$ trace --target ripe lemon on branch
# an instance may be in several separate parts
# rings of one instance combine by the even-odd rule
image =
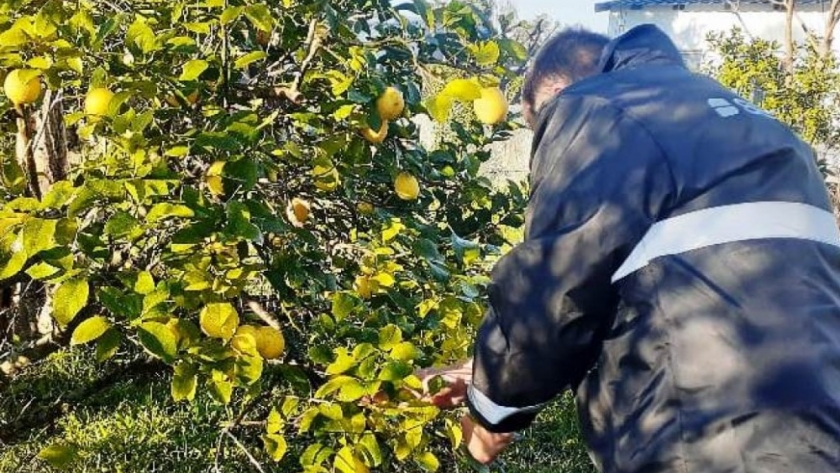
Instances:
[[[302,227],[307,220],[310,214],[310,204],[305,200],[298,198],[293,198],[287,208],[287,217],[295,227]]]
[[[393,120],[398,118],[402,115],[405,105],[404,99],[402,93],[396,87],[388,87],[376,101],[376,107],[379,114],[383,121]]]
[[[285,339],[282,332],[272,327],[263,326],[259,327],[251,325],[242,325],[236,332],[231,343],[231,346],[241,352],[247,353],[252,351],[252,341],[255,345],[256,350],[264,359],[277,359],[282,355],[285,349]]]
[[[201,330],[209,337],[227,340],[233,337],[239,324],[239,316],[235,308],[229,303],[210,303],[203,308],[199,315]]]
[[[114,93],[108,89],[99,87],[101,88],[94,88],[88,92],[85,99],[84,108],[86,114],[95,117],[99,117],[107,115],[110,107],[110,104],[114,96]]]
[[[401,172],[396,178],[394,182],[394,188],[398,197],[403,200],[415,200],[419,196],[420,188],[418,180],[412,175],[406,172]]]
[[[17,69],[10,72],[6,77],[4,83],[4,92],[8,99],[16,106],[36,102],[40,96],[42,91],[42,86],[37,71],[31,70]]]
[[[502,91],[497,87],[487,87],[481,89],[481,97],[477,99],[473,102],[474,111],[478,120],[485,124],[492,125],[498,124],[506,118],[509,108],[508,102]]]

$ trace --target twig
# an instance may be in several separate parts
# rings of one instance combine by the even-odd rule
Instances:
[[[265,473],[261,465],[251,454],[241,442],[229,431],[226,428],[223,432],[232,439],[235,444],[243,451],[248,458],[251,463],[256,469],[262,473]]]

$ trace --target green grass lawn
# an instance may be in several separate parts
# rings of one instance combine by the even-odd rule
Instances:
[[[79,446],[79,457],[70,470],[74,472],[163,473],[202,473],[210,471],[215,463],[220,426],[229,418],[224,407],[211,403],[202,395],[192,404],[173,404],[169,398],[168,382],[163,376],[156,374],[121,380],[102,389],[96,389],[96,380],[109,366],[96,365],[83,349],[70,349],[57,353],[21,374],[8,385],[0,387],[0,429],[6,430],[24,418],[38,418],[37,428],[26,430],[9,444],[0,445],[0,473],[47,473],[51,469],[35,456],[43,447],[56,443],[69,442]],[[494,470],[509,473],[589,473],[594,471],[580,442],[571,397],[564,397],[540,416],[539,421],[507,452]],[[245,447],[261,462],[266,472],[290,473],[300,471],[296,456],[301,449],[291,441],[289,454],[280,464],[273,463],[264,456],[260,439],[262,426],[256,425],[237,428],[236,434]],[[218,461],[220,471],[242,473],[257,472],[240,449],[227,440]],[[443,472],[469,472],[473,469],[445,448],[438,451]],[[410,465],[391,465],[378,471],[413,472],[420,470]]]

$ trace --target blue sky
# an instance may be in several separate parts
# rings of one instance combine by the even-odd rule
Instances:
[[[606,33],[609,18],[609,14],[605,12],[596,14],[593,9],[596,1],[590,0],[508,0],[517,9],[521,18],[528,19],[542,13],[546,13],[558,20],[564,26],[580,25],[599,32]]]

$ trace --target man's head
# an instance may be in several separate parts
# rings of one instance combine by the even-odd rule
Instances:
[[[528,124],[533,128],[536,115],[544,103],[548,101],[569,85],[597,73],[597,68],[603,49],[609,41],[608,37],[579,28],[568,28],[555,35],[542,47],[530,67],[523,86],[522,97],[523,113]]]

